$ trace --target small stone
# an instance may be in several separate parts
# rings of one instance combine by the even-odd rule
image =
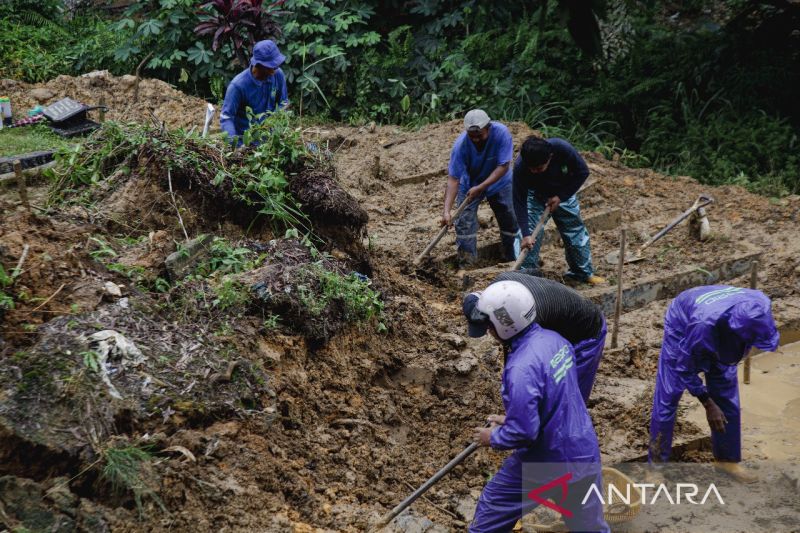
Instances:
[[[478,362],[476,357],[471,354],[463,356],[456,362],[454,366],[457,372],[461,374],[468,374],[477,366]]]
[[[136,80],[136,76],[128,74],[122,76],[119,80],[120,80],[121,84],[128,88],[131,87],[135,84]]]
[[[49,89],[45,88],[36,88],[29,91],[28,95],[39,103],[42,104],[54,98],[55,93]]]
[[[110,281],[106,281],[104,285],[104,289],[107,294],[111,296],[119,298],[122,294],[120,286],[115,283]]]
[[[466,347],[466,341],[461,337],[455,334],[451,333],[446,333],[441,335],[441,339],[451,344],[453,347],[458,349]]]
[[[213,235],[201,235],[185,244],[182,249],[172,253],[165,260],[165,264],[168,275],[171,281],[175,281],[180,280],[190,273],[195,266],[209,256],[209,245],[213,239]]]
[[[471,522],[474,516],[477,504],[477,500],[471,496],[463,496],[458,502],[456,507],[455,512],[463,518],[465,522]]]

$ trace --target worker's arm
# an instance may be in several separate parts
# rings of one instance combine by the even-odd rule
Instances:
[[[456,199],[459,186],[459,180],[452,176],[448,176],[448,180],[446,186],[444,196],[444,207],[442,217],[440,223],[443,226],[448,226],[452,223],[451,210]]]
[[[470,188],[467,194],[467,199],[471,201],[474,200],[484,194],[488,188],[502,178],[508,171],[509,163],[505,163],[497,166],[489,176],[484,181],[477,185]]]
[[[509,398],[504,423],[493,429],[489,440],[492,448],[504,450],[509,449],[515,449],[529,446],[538,436],[540,427],[539,408],[545,376],[538,376],[534,369],[516,367],[509,369],[504,379],[505,393]]]
[[[565,201],[577,193],[577,192],[589,176],[589,169],[585,161],[577,150],[571,145],[565,141],[558,139],[552,139],[549,141],[554,147],[554,160],[561,160],[565,161],[567,172],[563,185],[557,196],[561,202]]]
[[[241,102],[241,91],[232,83],[228,85],[220,114],[220,128],[229,135],[229,139],[232,143],[236,143],[237,134],[234,122],[237,113]]]

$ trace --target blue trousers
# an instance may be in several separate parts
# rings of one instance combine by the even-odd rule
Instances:
[[[599,334],[594,338],[588,339],[581,341],[574,346],[576,366],[579,386],[584,402],[588,405],[588,400],[592,390],[597,370],[603,354],[604,346],[607,333],[607,328],[605,318],[603,318],[602,327]]]
[[[506,459],[499,470],[484,488],[478,502],[474,518],[469,528],[469,533],[501,533],[510,532],[518,520],[538,506],[537,502],[527,497],[528,492],[538,484],[525,483],[523,479],[521,453],[517,451]],[[602,505],[597,498],[588,498],[586,505],[581,504],[592,482],[597,483],[597,487],[603,490],[602,477],[599,473],[576,480],[568,486],[566,501],[560,505],[574,513],[572,517],[563,516],[564,521],[570,531],[593,532],[610,532],[609,527],[604,519]]]
[[[580,206],[575,194],[568,199],[560,203],[559,206],[551,216],[554,221],[564,243],[565,255],[569,270],[565,276],[581,281],[586,281],[594,272],[592,262],[589,235],[580,214]],[[536,199],[533,191],[528,192],[528,207],[529,225],[532,231],[544,211],[545,203]],[[532,249],[530,250],[521,267],[539,270],[539,256],[543,238],[543,231],[537,237]]]
[[[741,422],[738,386],[737,367],[717,363],[710,371],[705,373],[705,380],[710,398],[721,408],[727,420],[724,433],[712,431],[713,456],[718,460],[736,462],[741,461]],[[662,346],[661,355],[659,359],[650,428],[650,442],[648,458],[651,463],[665,462],[669,460],[678,405],[685,388],[664,355],[665,349],[669,349],[666,342]]]
[[[498,223],[505,259],[509,261],[515,260],[519,254],[521,237],[513,207],[512,189],[510,184],[487,199]],[[486,197],[481,197],[470,204],[462,213],[455,222],[456,239],[459,252],[467,254],[473,258],[477,258],[477,235],[479,227],[477,212],[479,204]],[[466,196],[466,191],[459,190],[456,205],[460,205]]]

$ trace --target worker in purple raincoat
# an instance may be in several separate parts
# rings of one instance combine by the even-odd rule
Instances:
[[[579,386],[583,400],[587,403],[592,390],[596,374],[603,352],[607,331],[606,322],[600,307],[574,290],[558,282],[520,272],[505,272],[494,278],[493,283],[506,280],[519,281],[533,296],[536,307],[536,323],[545,328],[556,332],[567,340],[573,345]],[[468,321],[468,332],[471,337],[483,337],[487,330],[487,322],[480,320],[480,312],[474,321],[470,314],[474,311],[475,305],[465,305],[464,311]],[[477,302],[480,293],[473,293],[465,298],[465,303]]]
[[[692,288],[682,293],[670,304],[664,321],[664,338],[659,359],[650,429],[649,459],[651,463],[665,462],[669,459],[678,403],[685,389],[703,404],[712,433],[713,452],[718,468],[745,482],[756,481],[738,464],[741,460],[741,427],[737,372],[737,364],[747,354],[751,347],[772,351],[778,347],[779,335],[771,311],[771,300],[760,291],[721,285]],[[705,373],[705,385],[700,377],[699,373]]]
[[[603,517],[602,503],[597,498],[585,498],[592,484],[603,490],[598,441],[579,389],[572,346],[561,335],[535,324],[536,306],[533,297],[519,282],[509,280],[491,284],[480,296],[474,306],[489,320],[489,333],[503,343],[506,353],[501,392],[506,415],[489,415],[489,427],[475,429],[474,441],[480,445],[502,450],[515,450],[485,487],[479,499],[474,518],[469,530],[474,533],[510,531],[522,516],[533,509],[545,498],[551,498],[563,509],[562,517],[571,531],[610,531]],[[552,486],[552,491],[537,492]]]

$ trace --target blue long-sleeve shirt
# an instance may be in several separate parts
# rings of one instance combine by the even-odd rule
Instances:
[[[564,201],[576,194],[589,175],[589,170],[584,160],[575,148],[566,140],[558,138],[551,138],[546,141],[552,146],[552,158],[546,170],[535,174],[531,172],[519,155],[515,161],[513,169],[513,194],[515,214],[523,236],[530,236],[531,229],[528,222],[528,208],[527,203],[529,190],[533,192],[536,199],[543,202],[554,196],[558,196],[560,200]]]
[[[745,356],[752,346],[771,351],[778,347],[779,334],[771,312],[771,302],[764,292],[723,285],[694,287],[683,292],[669,305],[664,324],[664,346],[661,357],[668,357],[668,364],[674,368],[681,382],[672,385],[683,385],[695,397],[707,394],[707,388],[698,374],[710,370],[713,365],[723,364],[734,365]]]
[[[534,323],[528,329],[513,340],[503,373],[501,393],[506,415],[505,423],[492,431],[490,441],[492,447],[498,449],[519,449],[531,460],[536,462],[566,464],[599,462],[599,448],[597,438],[579,389],[572,345],[559,335]]]
[[[260,114],[275,111],[279,105],[283,107],[288,104],[288,95],[285,75],[279,67],[274,74],[263,81],[257,80],[252,74],[251,69],[247,68],[236,76],[228,86],[226,92],[220,116],[220,127],[232,138],[241,136],[250,126],[246,111],[247,107],[251,108],[254,114]]]
[[[449,175],[459,180],[459,191],[464,193],[472,187],[481,183],[500,165],[509,164],[509,168],[501,178],[487,189],[486,196],[492,196],[511,184],[511,174],[510,163],[513,157],[513,143],[511,134],[507,127],[501,123],[492,121],[490,124],[489,137],[482,151],[478,151],[476,146],[469,138],[466,132],[462,132],[455,142],[452,150],[448,171]]]

